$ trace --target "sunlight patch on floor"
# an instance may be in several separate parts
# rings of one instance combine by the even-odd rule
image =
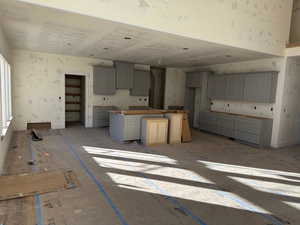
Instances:
[[[229,176],[230,178],[248,186],[256,190],[274,194],[277,195],[282,195],[300,198],[300,185],[282,184],[284,183],[266,181],[258,180],[247,178],[242,178]]]
[[[152,164],[148,164],[144,163],[127,161],[123,159],[124,160],[116,159],[110,159],[98,157],[93,157],[94,160],[99,166],[107,168],[122,170],[134,172],[139,172],[147,174],[155,175],[159,176],[168,177],[173,179],[186,180],[197,182],[205,183],[209,184],[213,184],[214,183],[205,178],[192,171],[190,171],[186,169],[178,168],[163,166]]]
[[[110,172],[106,174],[116,183],[118,187],[138,191],[162,195],[170,197],[204,203],[212,205],[218,205],[224,207],[235,208],[240,210],[253,211],[252,209],[246,209],[240,205],[231,201],[216,193],[211,189],[182,184],[171,182],[156,180],[143,177],[138,177],[129,175],[125,175],[117,173],[112,173]],[[244,199],[234,194],[230,193],[233,198],[238,199],[242,202],[246,202],[254,208],[256,212],[263,213],[270,213],[265,210],[256,206]]]
[[[118,157],[128,159],[133,159],[160,163],[173,164],[173,165],[177,164],[177,161],[166,156],[158,155],[154,154],[137,152],[114,149],[100,148],[97,147],[83,146],[83,149],[90,154],[110,156],[113,157]]]
[[[218,171],[226,173],[233,173],[237,174],[253,176],[262,177],[272,178],[280,180],[292,181],[297,182],[300,184],[300,175],[299,173],[295,173],[282,171],[275,170],[263,169],[251,167],[240,166],[228,164],[227,164],[205,161],[198,160],[199,163],[212,170]]]

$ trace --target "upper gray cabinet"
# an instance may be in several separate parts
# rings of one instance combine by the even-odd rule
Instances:
[[[226,76],[227,81],[226,92],[226,99],[229,100],[237,101],[243,99],[244,97],[244,90],[245,76],[237,75],[230,75]]]
[[[225,100],[240,101],[262,103],[273,103],[275,102],[277,82],[277,72],[261,72],[259,73],[238,74],[230,75],[213,75],[209,76],[208,83],[208,96],[210,99]]]
[[[192,88],[197,88],[202,86],[202,80],[203,76],[202,76],[201,72],[187,72],[186,77],[186,86]]]
[[[133,88],[133,84],[134,68],[134,64],[125,62],[121,62],[117,61],[115,62],[116,74],[116,88],[119,89],[129,89]]]
[[[149,95],[150,81],[150,72],[148,71],[136,70],[134,71],[133,82],[133,87],[134,88],[130,89],[130,95],[135,96],[147,96]]]
[[[249,102],[270,103],[274,103],[275,101],[277,82],[277,73],[271,72],[267,72],[269,73],[260,73],[250,74],[245,77],[244,99],[244,100]]]
[[[227,85],[227,80],[226,76],[216,75],[211,75],[213,76],[209,76],[208,83],[208,97],[212,99],[224,100],[227,99],[226,93]]]
[[[116,78],[115,69],[111,67],[94,66],[94,78],[93,84],[94,90],[94,94],[99,95],[111,95],[115,94],[116,90]]]

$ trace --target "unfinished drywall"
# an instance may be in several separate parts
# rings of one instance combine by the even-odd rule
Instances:
[[[222,112],[226,113],[239,114],[249,116],[253,116],[263,118],[267,118],[272,119],[274,114],[272,109],[274,108],[274,104],[254,103],[239,102],[231,101],[216,100],[212,100],[211,110],[217,112]]]
[[[0,25],[0,53],[10,64],[10,49],[6,38],[2,29],[1,24]]]
[[[290,38],[290,43],[299,43],[300,41],[300,0],[294,0],[293,10],[292,15],[291,23]]]
[[[95,59],[52,54],[43,53],[20,50],[14,50],[12,54],[13,60],[13,89],[15,128],[18,130],[25,130],[27,122],[51,122],[54,129],[65,128],[65,74],[82,75],[86,77],[86,113],[85,124],[88,128],[92,126],[93,106],[111,105],[125,107],[132,105],[148,105],[148,97],[144,96],[138,97],[129,95],[129,91],[120,90],[113,96],[102,96],[93,94],[93,65],[100,65],[113,66],[113,61]]]
[[[186,75],[184,71],[180,69],[172,68],[167,68],[166,71],[165,95],[164,98],[164,108],[168,110],[168,106],[184,106],[185,91]]]
[[[90,0],[88,4],[83,0],[72,1],[71,5],[69,0],[54,0],[50,1],[30,0],[23,0],[21,1],[35,4],[91,16],[117,22],[134,25],[150,29],[188,37],[221,44],[278,55],[282,55],[285,45],[289,38],[291,12],[293,0],[208,0],[191,0],[187,1],[177,0],[135,0],[127,1],[105,0]]]
[[[6,132],[4,136],[1,137],[0,142],[0,174],[4,173],[3,172],[3,168],[6,156],[7,151],[11,141],[13,131],[12,126],[12,124],[10,124],[10,125]],[[2,33],[1,24],[0,27],[0,54],[9,62],[7,63],[11,63],[10,53],[10,48],[7,42],[3,32]]]
[[[300,103],[299,99],[300,93],[300,57],[291,57],[287,58],[286,65],[286,70],[285,77],[283,85],[282,105],[281,106],[279,127],[277,136],[278,140],[277,139],[276,147],[282,147],[296,144],[300,144]]]

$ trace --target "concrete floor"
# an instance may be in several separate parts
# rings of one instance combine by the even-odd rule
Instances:
[[[72,169],[76,173],[81,184],[79,188],[41,195],[34,197],[0,202],[0,218],[5,216],[5,225],[27,225],[31,224],[46,225],[138,225],[190,225],[195,224],[206,225],[284,225],[289,224],[296,225],[300,224],[300,147],[276,150],[257,149],[237,143],[221,137],[194,131],[193,136],[193,142],[177,145],[168,145],[153,147],[145,147],[136,143],[120,144],[112,141],[108,135],[108,129],[87,129],[74,127],[69,129],[43,132],[44,140],[40,142],[31,142],[24,131],[16,133],[14,142],[8,156],[6,170],[8,174],[32,171],[50,170],[59,168]],[[36,166],[28,166],[26,162],[32,157],[36,159]]]

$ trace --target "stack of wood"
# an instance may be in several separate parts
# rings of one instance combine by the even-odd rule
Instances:
[[[145,145],[162,144],[168,143],[171,144],[178,144],[184,142],[188,142],[192,141],[191,133],[188,121],[188,116],[186,111],[182,110],[129,110],[125,111],[112,111],[115,113],[120,113],[126,115],[131,115],[164,114],[166,118],[144,118],[142,122],[142,141]]]

